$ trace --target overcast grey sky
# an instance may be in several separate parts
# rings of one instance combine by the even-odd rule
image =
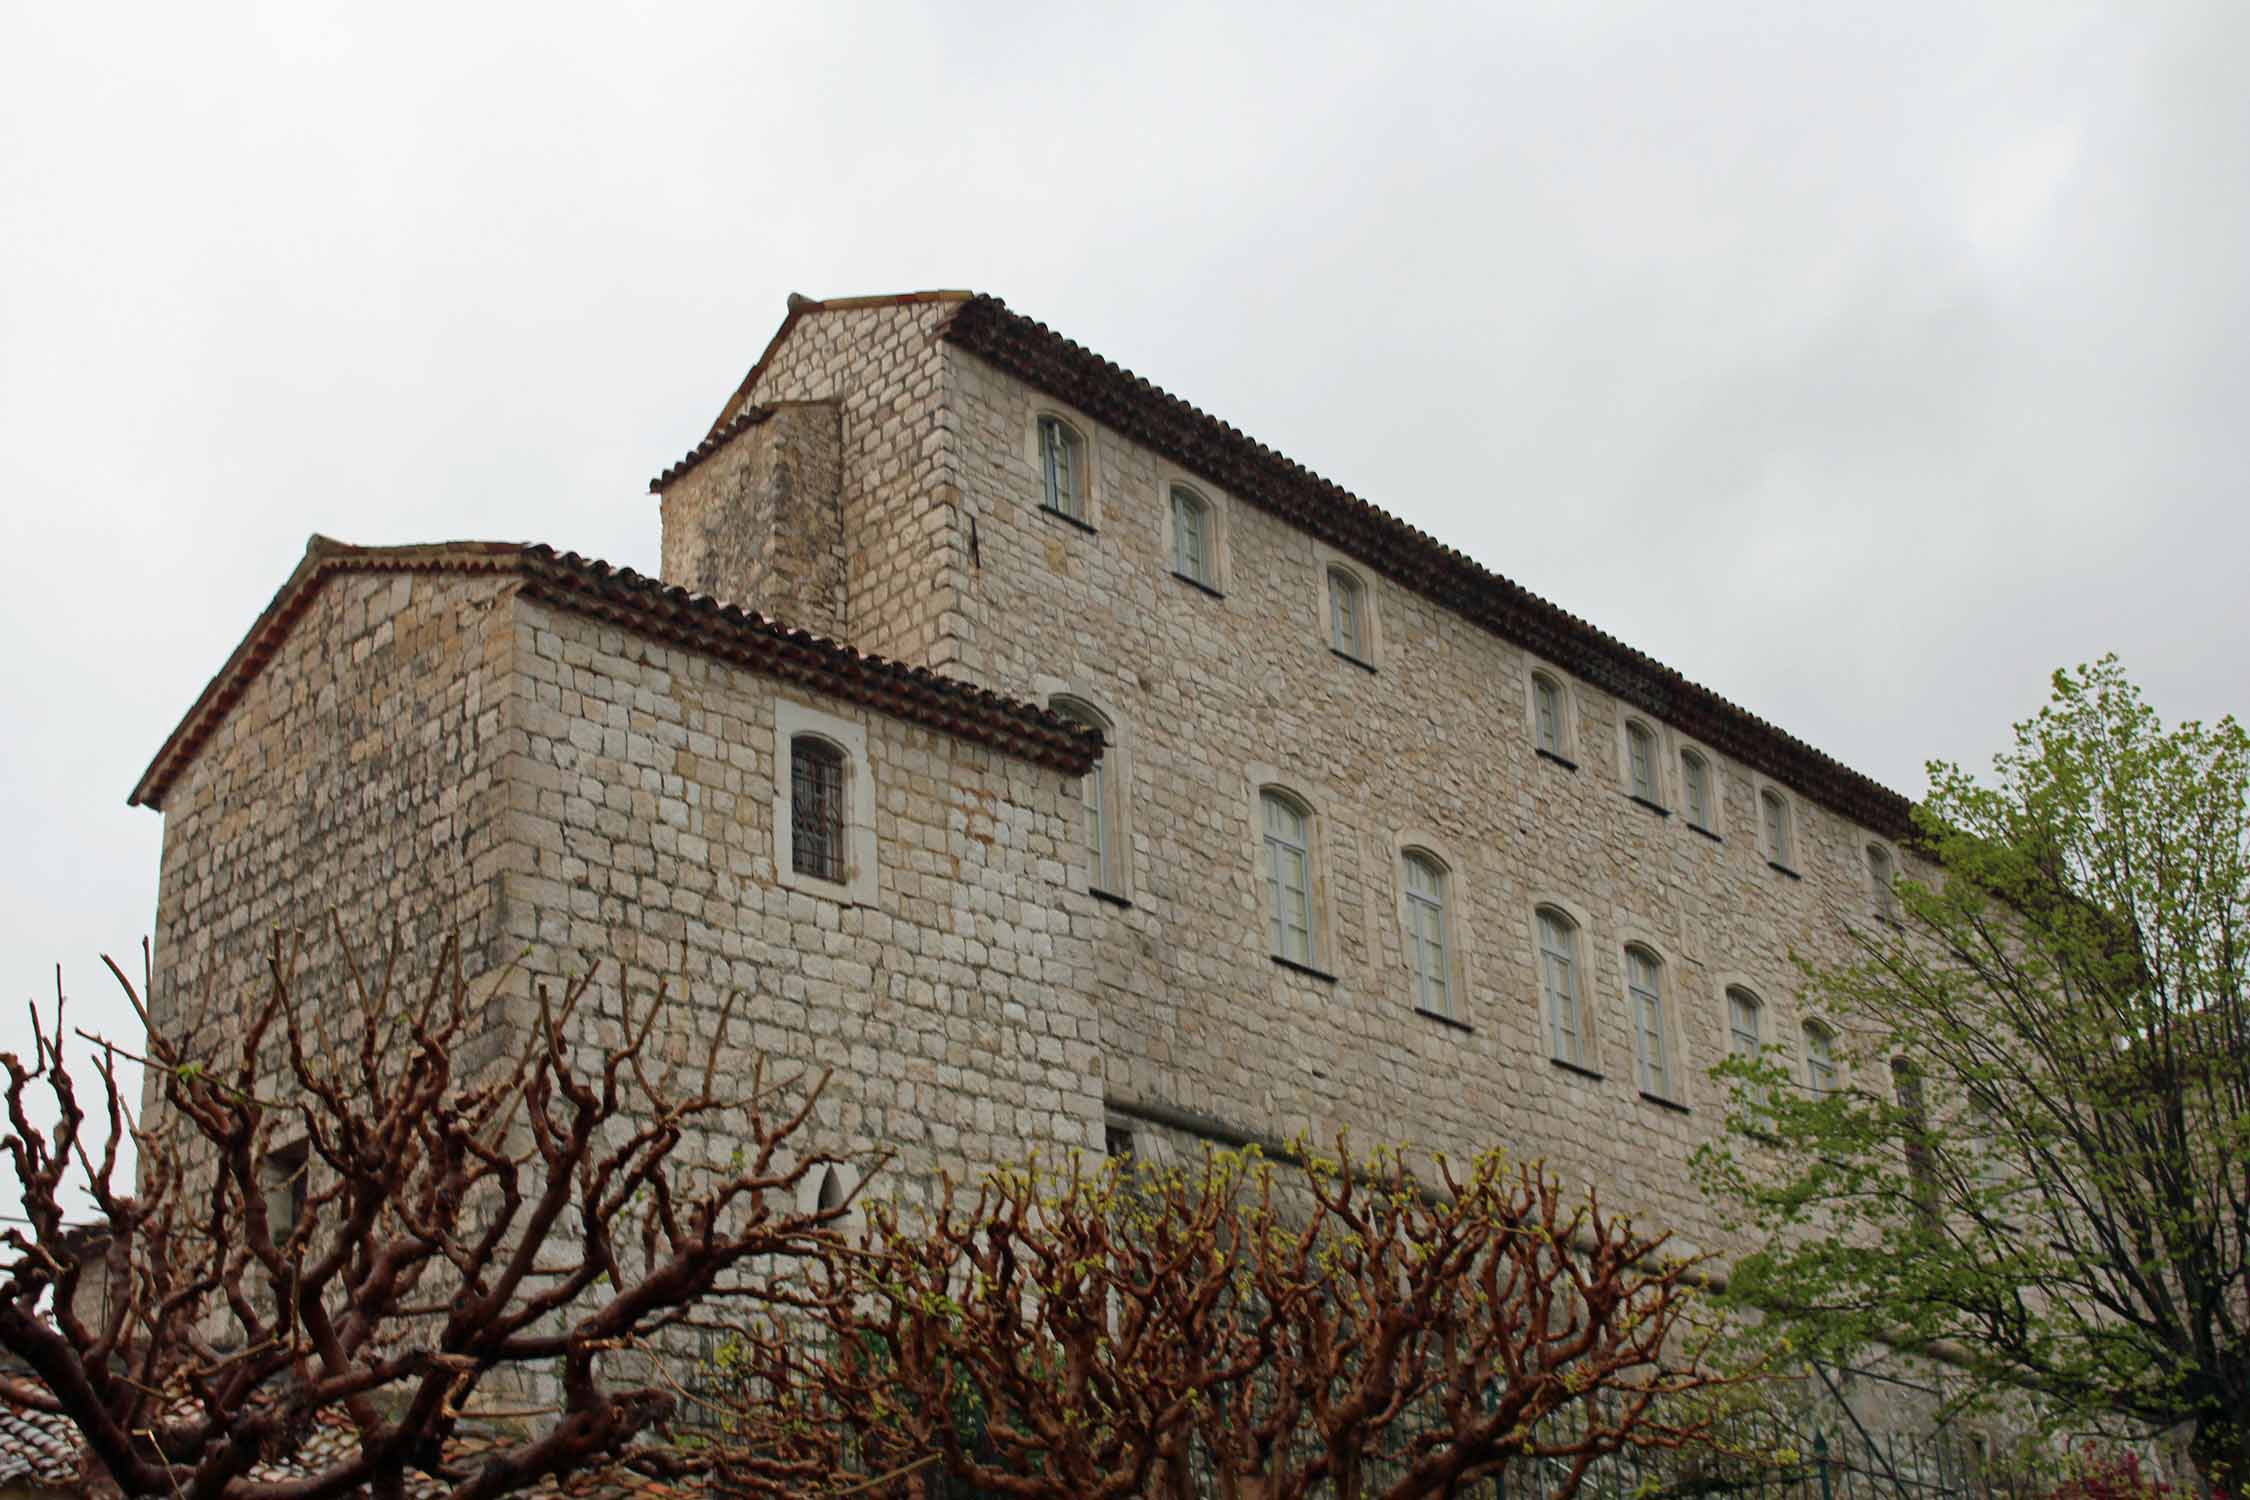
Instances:
[[[948,286],[992,292],[1909,794],[1932,754],[1984,763],[2057,666],[2116,649],[2169,718],[2243,708],[2245,473],[2250,470],[2250,5],[1566,4],[1477,8],[622,5],[0,4],[0,478],[10,565],[0,718],[1,1045],[22,1047],[21,999],[48,992],[59,960],[90,1024],[123,1025],[95,954],[131,951],[152,923],[161,818],[122,801],[150,756],[318,530],[355,542],[538,538],[654,572],[658,526],[644,482],[696,441],[783,314],[783,298]]]

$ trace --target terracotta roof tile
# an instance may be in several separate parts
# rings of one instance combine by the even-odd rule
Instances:
[[[939,336],[1078,409],[1245,501],[1283,519],[1421,594],[1869,828],[1897,838],[1910,834],[1909,800],[1791,735],[1199,409],[986,295],[965,299],[947,317]]]
[[[1040,708],[931,671],[883,658],[625,569],[539,544],[459,542],[393,547],[357,547],[314,536],[298,566],[156,754],[127,803],[159,808],[171,785],[274,655],[327,580],[340,574],[371,572],[485,572],[515,575],[523,593],[558,608],[605,621],[648,638],[715,657],[768,677],[802,685],[1067,774],[1083,775],[1101,756],[1099,733]]]
[[[648,490],[655,494],[721,450],[738,435],[765,422],[773,415],[774,407],[760,404],[743,411],[737,416],[716,428],[684,456],[649,482]]]

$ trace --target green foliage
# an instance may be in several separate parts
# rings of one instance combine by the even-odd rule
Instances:
[[[1917,820],[1922,879],[1901,880],[1902,925],[1859,923],[1851,962],[1804,969],[1806,1009],[1833,1024],[1846,1071],[1838,1090],[1818,1097],[1796,1087],[1776,1057],[1721,1065],[1733,1089],[1729,1139],[1698,1156],[1705,1183],[1764,1247],[1735,1266],[1727,1296],[1761,1315],[1762,1334],[1808,1356],[1841,1360],[1873,1342],[1936,1351],[1970,1378],[1970,1394],[2026,1393],[2054,1416],[2121,1415],[2152,1429],[2190,1421],[2200,1464],[2241,1464],[2250,1399],[2250,1299],[2243,1252],[2250,1227],[2250,1016],[2244,984],[2250,917],[2250,738],[2232,718],[2165,728],[2112,658],[2055,676],[2053,701],[2017,731],[1988,781],[1938,762]]]

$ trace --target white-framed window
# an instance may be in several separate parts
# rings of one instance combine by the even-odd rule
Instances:
[[[1561,677],[1545,668],[1534,668],[1529,674],[1529,695],[1532,731],[1535,747],[1560,760],[1571,761],[1573,741],[1569,693]]]
[[[1836,1092],[1839,1075],[1835,1052],[1835,1035],[1828,1027],[1817,1021],[1806,1021],[1802,1027],[1807,1086],[1816,1096]]]
[[[1695,749],[1684,749],[1680,757],[1684,808],[1689,825],[1704,832],[1717,833],[1716,812],[1716,782],[1710,759]]]
[[[1115,727],[1110,717],[1080,698],[1063,695],[1050,696],[1049,707],[1059,716],[1095,729],[1101,735],[1105,752],[1082,781],[1090,886],[1097,891],[1118,896],[1127,895],[1125,868],[1129,854],[1123,834],[1123,777],[1111,763],[1110,752],[1115,743]]]
[[[876,849],[873,824],[874,788],[864,725],[784,698],[774,703],[775,724],[773,817],[776,879],[786,887],[856,904],[873,905],[877,890]]]
[[[1763,1005],[1757,996],[1742,986],[1727,986],[1725,994],[1730,1056],[1754,1063],[1760,1056],[1764,1043]]]
[[[1790,804],[1786,796],[1776,788],[1766,787],[1760,791],[1761,837],[1763,851],[1770,862],[1786,869],[1794,869],[1794,821]]]
[[[1638,1084],[1641,1092],[1667,1099],[1673,1096],[1662,961],[1650,950],[1635,943],[1625,949],[1628,1009],[1634,1033]]]
[[[1454,963],[1448,917],[1449,878],[1447,869],[1428,851],[1412,848],[1403,857],[1403,884],[1409,955],[1415,978],[1416,1008],[1440,1016],[1455,1017],[1451,980]]]
[[[1877,916],[1896,924],[1900,919],[1900,907],[1897,894],[1895,864],[1890,851],[1881,844],[1870,843],[1865,850],[1872,897]]]
[[[1218,588],[1216,513],[1211,503],[1197,491],[1184,484],[1174,483],[1168,488],[1172,523],[1173,567],[1176,574],[1208,589]]]
[[[1331,646],[1337,651],[1356,660],[1368,661],[1365,590],[1360,580],[1346,568],[1331,566],[1327,573]]]
[[[1045,412],[1037,418],[1037,453],[1042,485],[1042,506],[1081,522],[1089,521],[1090,466],[1086,439],[1074,425],[1057,415]]]
[[[1548,1025],[1551,1055],[1556,1061],[1591,1070],[1593,1054],[1589,1036],[1579,926],[1569,915],[1556,907],[1543,905],[1536,909],[1541,995]]]
[[[1631,795],[1653,805],[1664,806],[1660,783],[1658,739],[1654,730],[1638,719],[1627,719],[1624,724],[1625,772],[1626,788]]]
[[[1275,956],[1310,967],[1317,967],[1320,937],[1313,852],[1314,820],[1310,808],[1290,793],[1270,786],[1260,792],[1263,861],[1267,887],[1271,951]]]

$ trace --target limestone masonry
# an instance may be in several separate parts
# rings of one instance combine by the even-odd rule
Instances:
[[[357,549],[320,539],[159,754],[133,797],[166,815],[157,943],[159,1012],[254,982],[272,928],[303,927],[310,974],[337,962],[325,918],[402,924],[420,948],[459,933],[480,974],[526,957],[494,1011],[494,1048],[532,979],[607,964],[611,986],[669,979],[682,1046],[739,990],[740,1050],[836,1070],[822,1119],[841,1147],[890,1147],[901,1196],[1040,1150],[1191,1152],[1204,1140],[1399,1142],[1458,1155],[1496,1144],[1536,1157],[1701,1245],[1725,1248],[1686,1168],[1724,1113],[1708,1069],[1735,1045],[1778,1044],[1809,1081],[1822,1019],[1799,1012],[1791,954],[1839,958],[1847,925],[1882,919],[1907,820],[1904,800],[1209,417],[986,297],[929,293],[790,304],[785,322],[699,446],[660,477],[661,582],[536,547],[479,543]]]

